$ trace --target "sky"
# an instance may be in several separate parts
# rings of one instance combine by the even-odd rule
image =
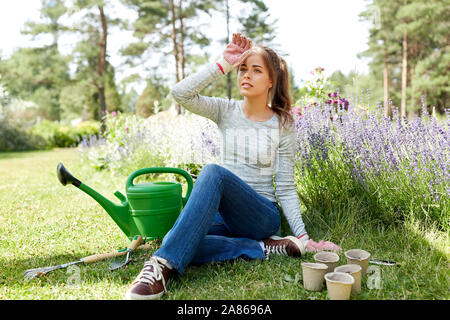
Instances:
[[[368,73],[367,61],[357,59],[357,54],[367,49],[367,43],[369,34],[370,22],[362,22],[358,16],[366,7],[368,1],[360,0],[264,0],[270,11],[270,17],[279,21],[276,23],[278,34],[275,40],[279,45],[279,50],[293,71],[295,82],[299,85],[302,81],[310,79],[310,71],[319,66],[325,68],[325,75],[329,75],[336,70],[340,70],[346,74],[353,69],[361,73]],[[0,1],[0,51],[3,56],[8,56],[18,47],[31,46],[32,42],[29,36],[21,35],[20,31],[26,20],[39,21],[40,0],[16,0],[12,1]],[[118,81],[134,71],[122,65],[123,59],[116,53],[124,44],[130,42],[131,34],[123,31],[115,32],[109,35],[108,50],[110,61],[116,68],[116,75]],[[214,24],[205,18],[199,21],[205,24],[205,32],[213,38],[224,37],[224,19],[220,17],[214,17]],[[209,50],[211,63],[220,57],[224,49],[218,40],[213,40],[213,44]],[[61,39],[60,49],[69,53],[77,39],[66,37]],[[118,16],[135,17],[134,13],[122,7],[109,14]],[[237,12],[245,15],[245,9],[235,7],[236,0],[230,0],[232,14]],[[161,59],[154,59],[149,66],[161,65]],[[235,26],[231,24],[233,34]],[[42,42],[48,41],[42,38]]]

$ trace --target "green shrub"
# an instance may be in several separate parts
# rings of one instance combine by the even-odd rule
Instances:
[[[100,122],[98,121],[88,120],[90,121],[85,121],[76,126],[76,129],[80,137],[85,136],[94,135],[98,135],[100,132]]]
[[[45,148],[46,143],[42,137],[34,135],[28,132],[18,125],[5,121],[0,121],[0,151],[17,151],[32,150],[41,149]]]
[[[76,126],[72,126],[72,125],[45,120],[40,123],[33,126],[31,130],[32,133],[42,138],[48,147],[72,147],[77,145],[81,140],[83,136],[98,135],[100,131],[100,123],[96,121],[85,121]]]
[[[187,115],[174,116],[141,118],[134,115],[129,115],[114,112],[106,115],[106,130],[104,136],[100,139],[90,137],[82,141],[79,146],[82,161],[97,169],[107,169],[114,173],[123,173],[127,175],[135,170],[147,167],[176,167],[188,170],[194,175],[198,174],[201,167],[207,163],[218,163],[217,131],[208,120],[195,115]]]

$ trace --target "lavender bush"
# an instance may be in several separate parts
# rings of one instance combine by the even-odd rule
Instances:
[[[446,230],[449,226],[449,167],[450,163],[448,126],[450,121],[439,123],[432,117],[415,118],[410,121],[401,118],[395,108],[393,120],[384,118],[382,107],[371,113],[361,112],[356,99],[350,102],[342,97],[343,107],[336,108],[336,103],[327,103],[327,96],[320,104],[297,105],[293,111],[296,120],[297,144],[295,175],[297,189],[301,200],[307,208],[307,219],[319,218],[321,222],[336,225],[343,221],[347,225],[355,225],[361,218],[386,224],[405,219],[412,218],[428,223],[433,223]],[[83,160],[93,167],[127,175],[140,168],[155,166],[180,167],[196,175],[206,163],[219,163],[219,140],[217,127],[210,120],[191,114],[165,119],[152,118],[144,119],[133,116],[110,114],[107,118],[107,131],[104,138],[85,138],[79,146]],[[339,95],[332,95],[336,100]]]
[[[310,210],[317,211],[324,220],[337,222],[343,219],[353,219],[355,214],[388,223],[412,217],[428,223],[434,223],[448,231],[449,221],[449,167],[450,163],[448,126],[449,122],[440,124],[432,117],[415,118],[410,121],[402,119],[395,110],[393,121],[383,116],[383,111],[381,106],[374,112],[362,114],[350,104],[348,110],[334,108],[331,104],[324,103],[318,108],[295,109],[297,137],[296,181],[301,199]],[[348,212],[348,217],[336,216],[342,214],[342,207],[357,208],[356,212]]]
[[[80,143],[79,148],[82,161],[97,169],[106,169],[115,174],[122,174],[127,175],[135,170],[147,167],[180,167],[189,171],[197,169],[207,163],[218,163],[219,151],[217,147],[218,132],[210,120],[191,114],[170,118],[161,119],[156,117],[151,117],[146,119],[131,115],[117,114],[113,113],[106,116],[106,128],[105,137],[98,139],[91,137],[86,138]]]

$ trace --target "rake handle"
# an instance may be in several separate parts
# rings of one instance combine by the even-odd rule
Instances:
[[[125,250],[119,250],[121,251],[117,251],[106,253],[100,254],[96,254],[85,257],[82,260],[84,264],[87,264],[96,262],[104,260],[122,256],[126,254],[128,252]],[[136,249],[148,249],[150,248],[150,244],[144,244],[140,246]]]

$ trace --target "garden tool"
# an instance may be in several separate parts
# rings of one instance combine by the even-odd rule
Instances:
[[[130,245],[126,250],[126,258],[124,262],[113,261],[110,265],[110,271],[113,271],[118,269],[126,265],[131,261],[130,256],[133,251],[137,248],[142,241],[142,238],[139,234],[137,237],[136,235],[130,244]]]
[[[370,258],[369,261],[369,263],[373,264],[382,265],[386,265],[390,266],[395,265],[398,263],[394,261],[382,260],[375,258]]]
[[[86,193],[100,204],[124,233],[131,240],[137,235],[151,239],[162,239],[165,235],[172,227],[182,209],[187,202],[193,187],[193,182],[189,173],[179,168],[159,167],[144,168],[133,172],[128,178],[126,182],[126,191],[127,197],[118,191],[114,191],[114,195],[120,200],[121,204],[115,204],[71,175],[60,162],[57,167],[57,175],[60,182],[64,185],[70,183]],[[137,176],[151,173],[173,173],[182,175],[187,180],[187,190],[185,196],[182,198],[182,188],[181,184],[174,182],[156,182],[137,184],[132,183]]]
[[[24,276],[26,280],[30,280],[35,277],[44,275],[50,272],[58,269],[65,268],[71,265],[82,263],[86,264],[100,261],[108,259],[125,255],[127,252],[127,248],[124,249],[107,253],[91,255],[83,258],[77,261],[67,263],[54,266],[44,267],[32,269],[29,269],[24,272]],[[148,249],[151,247],[150,244],[144,244],[137,248],[140,249]]]

